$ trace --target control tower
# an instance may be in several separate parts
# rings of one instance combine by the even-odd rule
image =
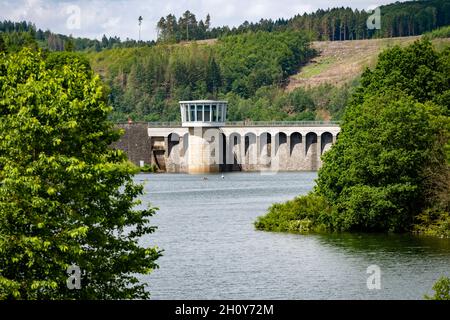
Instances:
[[[221,163],[219,154],[221,149],[219,146],[221,141],[220,127],[225,126],[227,110],[227,101],[201,100],[194,101],[179,101],[182,123],[182,127],[188,128],[189,140],[188,173],[206,173],[219,172]]]

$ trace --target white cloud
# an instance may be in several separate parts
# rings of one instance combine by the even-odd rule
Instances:
[[[211,15],[212,25],[217,26],[227,25],[236,26],[247,20],[251,22],[256,22],[263,18],[289,18],[297,14],[314,11],[319,8],[349,6],[353,8],[366,9],[370,6],[385,4],[393,1],[387,0],[381,0],[377,3],[372,0],[283,0],[199,0],[195,1],[183,0],[85,0],[67,0],[61,1],[51,0],[47,1],[39,0],[0,0],[0,20],[8,20],[19,21],[24,20],[34,22],[38,28],[49,29],[54,32],[83,37],[96,38],[100,39],[103,34],[110,36],[118,36],[123,39],[127,38],[138,39],[138,23],[137,18],[141,15],[144,19],[142,25],[142,40],[148,40],[156,38],[156,24],[160,17],[172,13],[179,17],[184,11],[189,10],[196,14],[198,20],[205,18],[208,13]],[[71,5],[78,5],[81,11],[80,22],[80,29],[71,29],[67,27],[67,21],[70,16],[65,9]]]

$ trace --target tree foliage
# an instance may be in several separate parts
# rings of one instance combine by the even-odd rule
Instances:
[[[224,37],[220,42],[216,49],[221,60],[220,60],[224,82],[224,92],[232,91],[244,97],[248,97],[254,94],[258,88],[273,84],[280,84],[284,82],[288,76],[294,74],[298,69],[300,65],[306,61],[313,55],[313,51],[309,47],[309,43],[308,39],[304,34],[297,32],[283,32],[277,33],[257,32],[234,36]]]
[[[0,53],[7,53],[7,49],[6,44],[3,38],[2,33],[0,33]]]
[[[33,23],[24,21],[16,22],[5,20],[0,22],[0,33],[3,32],[8,37],[12,37],[11,42],[14,47],[12,51],[20,51],[23,42],[26,40],[27,43],[33,43],[43,49],[51,51],[73,51],[93,51],[97,52],[105,49],[150,46],[154,45],[155,41],[137,41],[129,38],[122,40],[118,37],[107,37],[103,35],[102,40],[83,38],[69,36],[61,34],[57,34],[47,30],[37,29]]]
[[[448,114],[448,105],[440,105],[443,96],[447,95],[450,88],[449,77],[445,58],[449,52],[437,53],[428,41],[424,40],[402,49],[397,46],[382,53],[375,69],[366,71],[362,78],[360,87],[345,113],[338,142],[330,151],[323,156],[324,167],[319,171],[316,191],[325,197],[336,210],[336,218],[342,229],[374,230],[383,231],[400,231],[411,230],[418,215],[427,208],[434,205],[447,212],[450,208],[448,198],[439,200],[437,194],[450,191],[448,183],[439,183],[448,176],[448,168],[444,146],[448,143],[450,124]]]
[[[136,119],[145,120],[176,120],[179,116],[178,101],[205,98],[224,98],[229,94],[234,94],[243,99],[250,99],[260,88],[280,85],[306,61],[314,52],[309,47],[308,38],[302,33],[296,32],[264,33],[260,32],[223,38],[213,45],[160,45],[149,48],[138,48],[103,51],[97,54],[89,54],[94,70],[103,70],[105,81],[111,88],[110,100],[120,118],[124,120],[129,115]]]
[[[121,151],[110,149],[109,145],[118,139],[119,134],[107,120],[111,108],[106,103],[105,93],[99,78],[81,62],[72,57],[70,64],[65,64],[63,59],[47,63],[40,53],[25,49],[18,53],[0,57],[0,299],[112,299],[147,298],[149,294],[138,280],[135,274],[147,274],[157,267],[155,260],[162,254],[158,248],[143,247],[138,244],[138,238],[154,231],[155,227],[149,225],[149,219],[155,212],[155,208],[136,209],[136,197],[142,193],[142,186],[135,185],[132,180],[133,169],[127,164],[125,155]],[[82,269],[81,290],[70,290],[66,287],[67,267],[74,264]]]
[[[317,40],[328,40],[332,41],[351,40],[408,36],[419,35],[436,28],[450,24],[450,4],[444,0],[424,0],[420,1],[395,2],[391,4],[380,6],[381,20],[381,30],[367,28],[367,21],[374,12],[346,7],[319,9],[312,13],[298,14],[291,18],[280,18],[276,20],[268,19],[262,19],[256,23],[246,21],[237,27],[224,26],[211,28],[209,24],[204,24],[202,20],[197,22],[195,15],[187,10],[178,21],[173,14],[161,18],[157,26],[159,33],[159,41],[177,42],[188,39],[193,40],[211,39],[229,35],[233,35],[259,31],[272,32],[290,30],[301,30],[310,32]],[[187,34],[188,29],[193,30]],[[189,21],[189,26],[185,21]]]
[[[426,206],[426,186],[423,171],[436,156],[442,162],[446,162],[442,148],[436,150],[432,147],[443,136],[448,135],[448,120],[442,114],[442,109],[431,103],[422,104],[398,91],[393,91],[365,98],[364,102],[347,109],[338,142],[323,158],[324,164],[317,181],[317,192],[325,197],[336,209],[336,218],[340,223],[340,228],[346,230],[385,231],[401,231],[410,230],[415,218]]]
[[[435,292],[433,296],[431,296],[425,295],[425,299],[430,300],[450,300],[450,278],[446,277],[442,277],[433,285],[433,289]]]
[[[3,42],[2,46],[4,50],[0,50],[0,51],[9,52],[19,52],[22,48],[27,47],[33,50],[37,50],[38,45],[31,32],[14,32],[8,33],[0,32],[0,37],[2,38],[1,42]]]
[[[183,13],[183,15],[177,20],[175,15],[170,14],[165,17],[161,17],[157,24],[158,36],[158,40],[164,42],[179,42],[185,40],[201,40],[207,38],[210,30],[210,17],[209,13],[203,22],[203,20],[197,21],[196,15],[188,10]]]

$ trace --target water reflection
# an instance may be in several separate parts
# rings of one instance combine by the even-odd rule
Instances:
[[[324,234],[318,237],[318,241],[323,245],[339,248],[357,254],[367,254],[371,255],[375,253],[385,254],[390,253],[395,253],[399,255],[437,254],[450,255],[450,239],[440,239],[435,237],[408,235],[410,234],[387,234],[379,233],[375,234],[371,233],[333,233],[331,234]]]

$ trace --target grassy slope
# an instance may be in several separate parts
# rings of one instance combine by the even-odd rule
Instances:
[[[405,46],[410,44],[421,37],[418,36],[412,37],[393,38],[366,40],[344,41],[317,41],[312,43],[312,47],[316,49],[319,53],[317,57],[311,60],[308,64],[301,68],[300,72],[290,77],[286,90],[291,91],[298,87],[314,87],[326,83],[339,86],[354,79],[360,75],[365,67],[371,67],[375,65],[378,55],[382,50],[395,45]],[[450,38],[432,40],[437,47],[450,44]]]

